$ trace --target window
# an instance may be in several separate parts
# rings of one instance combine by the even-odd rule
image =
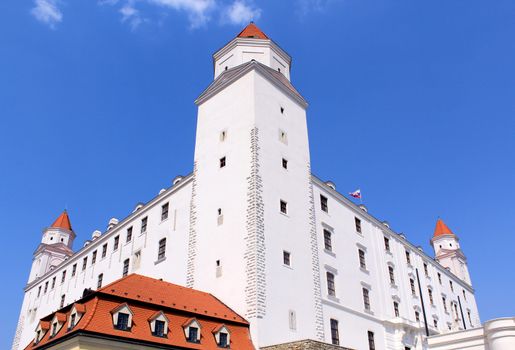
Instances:
[[[220,168],[222,168],[226,166],[226,158],[225,156],[221,158],[220,158],[219,162]]]
[[[356,232],[360,233],[362,232],[361,221],[359,218],[355,217],[355,226]]]
[[[83,271],[85,270],[87,266],[87,262],[88,258],[86,257],[83,258],[82,271]]]
[[[225,131],[221,131],[220,134],[220,141],[223,142],[224,142],[227,136],[227,132],[224,130]]]
[[[399,303],[396,301],[393,302],[394,313],[395,317],[399,317],[400,316],[399,307]]]
[[[287,202],[286,202],[282,200],[280,200],[280,209],[281,213],[286,214],[287,214]]]
[[[162,221],[167,219],[168,217],[169,207],[169,203],[165,203],[162,207],[161,219]]]
[[[53,277],[51,287],[51,289],[54,289],[56,282],[56,277]]]
[[[324,246],[325,250],[330,251],[332,251],[332,235],[330,231],[326,229],[324,229]]]
[[[358,253],[359,257],[360,268],[365,269],[366,269],[366,266],[365,253],[362,249],[358,249]]]
[[[395,285],[395,283],[394,268],[392,266],[388,266],[388,268],[390,284]]]
[[[284,158],[282,158],[282,166],[284,169],[288,169],[288,160],[287,160]]]
[[[37,296],[38,298],[40,296],[42,288],[42,286],[39,286]]]
[[[219,339],[218,346],[224,348],[228,347],[228,334],[226,333],[221,332],[220,334],[219,332]]]
[[[384,236],[384,240],[385,250],[388,252],[390,252],[390,245],[389,238],[385,237]]]
[[[222,275],[222,269],[221,262],[220,260],[216,260],[216,269],[215,273],[217,278],[221,277]]]
[[[131,242],[132,238],[133,228],[132,226],[128,228],[127,227],[126,238],[126,243]]]
[[[65,301],[65,296],[64,293],[61,297],[60,306],[60,308],[63,308]]]
[[[326,196],[320,195],[321,207],[322,211],[327,212],[328,212],[328,200]]]
[[[99,274],[98,276],[97,283],[97,289],[100,289],[102,286],[103,278],[103,274]]]
[[[370,303],[369,290],[366,288],[362,288],[363,299],[364,305],[365,310],[366,310],[370,311],[371,307],[370,308]]]
[[[52,325],[52,330],[51,337],[54,337],[57,333],[58,323],[56,322],[55,321]]]
[[[437,328],[438,328],[438,321],[435,319],[433,319],[434,327]]]
[[[92,265],[95,264],[97,256],[97,250],[95,250],[92,254],[92,261],[91,263]]]
[[[69,329],[71,329],[75,326],[76,318],[76,313],[72,313],[70,317],[70,324]]]
[[[283,264],[287,266],[291,266],[291,256],[290,252],[284,251],[283,252]]]
[[[415,311],[415,318],[417,322],[420,321],[420,313],[417,311]]]
[[[280,107],[280,110],[281,114],[284,114],[284,109],[285,111],[284,107]]]
[[[442,284],[441,273],[438,272],[437,275],[440,286]]]
[[[219,226],[223,224],[223,215],[222,210],[223,209],[219,208],[217,210],[217,225],[219,225]]]
[[[338,325],[338,321],[334,319],[330,319],[331,336],[332,344],[335,345],[339,345],[339,336]]]
[[[129,261],[131,260],[127,259],[124,261],[123,268],[123,277],[127,276],[128,275],[129,267]]]
[[[368,338],[369,350],[375,350],[374,333],[370,331],[368,331]]]
[[[279,139],[282,143],[287,144],[287,136],[286,132],[285,132],[281,130],[279,132]]]
[[[64,283],[65,282],[66,274],[66,270],[65,270],[62,272],[61,283]]]
[[[124,330],[124,331],[129,329],[128,323],[129,321],[129,314],[125,313],[119,312],[117,322],[115,328],[119,330]]]
[[[166,250],[166,238],[164,238],[159,241],[158,252],[158,260],[161,260],[165,258]]]
[[[198,332],[198,328],[196,327],[190,326],[189,329],[187,341],[189,342],[193,342],[195,343],[199,342]]]
[[[443,295],[442,298],[442,302],[444,307],[444,311],[447,313],[448,312],[447,308],[446,299]]]
[[[141,221],[141,233],[145,233],[147,230],[148,217],[144,217]]]
[[[329,296],[335,296],[335,281],[334,274],[330,272],[326,272],[327,283],[328,293]]]
[[[431,289],[429,287],[428,289],[428,293],[431,306],[432,305],[434,305],[433,294]]]
[[[153,335],[161,337],[164,337],[165,333],[165,322],[161,320],[155,320],[154,331]]]
[[[118,249],[119,243],[119,236],[117,236],[115,237],[114,238],[113,251],[116,251]]]
[[[45,283],[44,289],[44,293],[46,293],[48,289],[49,282],[47,280]]]
[[[471,311],[469,310],[467,310],[467,314],[470,326],[472,327],[473,326],[471,318]]]
[[[423,264],[425,276],[428,277],[429,277],[428,267],[427,263],[425,263]]]
[[[453,293],[454,291],[453,286],[453,282],[451,281],[449,281],[450,285],[450,288]]]
[[[102,248],[102,258],[105,258],[106,257],[107,249],[107,243],[103,245]]]
[[[411,265],[410,253],[409,251],[405,251],[406,259],[407,264],[410,265]]]
[[[291,310],[289,312],[289,326],[290,330],[296,330],[296,315],[295,311]]]
[[[75,276],[77,268],[77,264],[75,263],[72,267],[72,277]]]
[[[411,292],[413,296],[416,296],[415,282],[413,278],[410,278],[410,284]]]

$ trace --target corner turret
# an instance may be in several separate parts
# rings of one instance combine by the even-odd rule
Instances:
[[[44,229],[41,243],[34,253],[32,268],[29,278],[29,283],[40,277],[60,264],[73,254],[72,246],[76,236],[72,228],[70,220],[67,212],[65,209],[58,218],[53,223],[50,227]]]
[[[433,237],[430,242],[433,247],[435,254],[435,258],[437,262],[456,276],[471,286],[471,282],[468,270],[466,258],[460,247],[458,235],[457,237],[444,222],[440,217],[437,221],[434,232]]]

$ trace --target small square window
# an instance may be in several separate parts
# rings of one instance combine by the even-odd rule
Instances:
[[[226,140],[227,136],[227,132],[224,130],[225,131],[221,131],[220,134],[220,142],[224,142]]]
[[[129,318],[129,314],[120,312],[118,314],[118,318],[116,326],[116,329],[123,330],[127,330],[129,329],[128,324]]]
[[[322,211],[326,212],[327,214],[328,210],[328,198],[322,195],[320,195],[321,207]]]
[[[282,166],[284,169],[288,169],[288,160],[287,160],[284,158],[282,158]]]
[[[395,317],[399,317],[400,316],[399,307],[399,303],[396,301],[394,301],[393,304],[394,309],[394,313]]]
[[[281,213],[286,214],[287,214],[287,202],[286,202],[282,200],[280,200],[280,209]]]
[[[330,231],[326,229],[324,229],[324,247],[326,251],[332,252],[332,235]]]
[[[113,251],[116,251],[118,249],[119,243],[119,236],[117,236],[115,237],[114,238]]]
[[[283,264],[287,266],[291,266],[291,256],[290,252],[284,251],[283,252]]]
[[[103,245],[102,248],[102,258],[105,258],[106,257],[107,249],[107,243]]]
[[[165,333],[165,322],[161,320],[155,320],[154,329],[154,333],[153,335],[160,337],[164,337]]]
[[[127,243],[131,241],[132,240],[132,236],[133,228],[132,226],[127,229],[126,237],[126,241]]]
[[[385,250],[388,252],[390,252],[390,243],[389,238],[385,237],[384,236],[384,240]]]
[[[189,329],[187,341],[197,343],[198,341],[198,329],[199,328],[190,326]]]
[[[220,158],[219,162],[220,164],[220,168],[222,168],[226,166],[226,158],[225,156],[221,158]]]
[[[97,254],[97,250],[95,250],[92,254],[92,259],[91,263],[92,265],[96,263]]]
[[[355,226],[356,232],[360,233],[362,232],[361,221],[359,218],[355,217]]]
[[[162,207],[161,219],[162,221],[167,219],[168,217],[169,207],[169,203],[165,203]]]
[[[287,137],[287,133],[284,131],[280,130],[279,133],[279,139],[282,143],[287,144],[288,142]]]
[[[144,217],[141,221],[141,233],[145,233],[147,231],[148,217]]]
[[[285,109],[283,108],[285,107],[280,107],[280,110],[281,114],[284,114]]]

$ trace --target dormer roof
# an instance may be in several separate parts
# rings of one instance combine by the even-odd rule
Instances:
[[[73,231],[72,228],[70,220],[68,214],[66,210],[64,210],[60,215],[54,222],[50,227],[51,228],[59,228],[71,231]]]
[[[454,235],[454,234],[449,228],[443,221],[443,220],[439,218],[436,223],[433,238],[445,235]]]
[[[242,38],[248,38],[265,39],[269,39],[269,37],[259,28],[253,23],[255,22],[250,22],[237,36],[237,37]]]

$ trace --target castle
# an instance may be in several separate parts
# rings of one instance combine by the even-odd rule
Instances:
[[[291,57],[252,22],[236,37],[214,54],[214,82],[197,98],[198,114],[193,172],[189,175],[175,178],[171,187],[163,190],[146,204],[139,204],[124,220],[111,219],[105,232],[96,231],[81,249],[74,251],[72,247],[75,236],[67,211],[63,213],[43,234],[41,243],[35,252],[12,350],[23,349],[31,342],[40,319],[81,298],[86,289],[96,290],[132,272],[211,293],[249,321],[253,344],[260,348],[309,339],[356,349],[426,349],[425,336],[481,325],[466,260],[457,237],[442,220],[438,220],[431,242],[435,252],[434,258],[367,212],[366,206],[357,205],[337,191],[334,183],[321,180],[311,172],[306,114],[307,102],[290,82]]]

